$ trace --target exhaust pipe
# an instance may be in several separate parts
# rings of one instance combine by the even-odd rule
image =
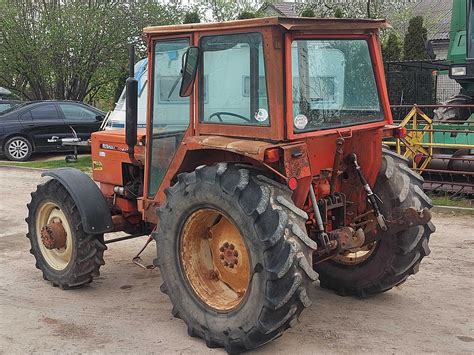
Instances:
[[[128,153],[130,159],[134,165],[140,165],[140,163],[135,159],[134,148],[137,143],[137,120],[138,98],[138,81],[134,78],[135,56],[134,46],[132,45],[129,51],[129,76],[126,81],[126,143],[128,147]]]

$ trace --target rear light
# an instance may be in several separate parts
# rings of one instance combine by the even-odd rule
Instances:
[[[296,178],[294,177],[293,177],[288,180],[287,184],[290,189],[290,190],[295,191],[298,186],[298,182]]]
[[[406,127],[398,127],[393,130],[393,134],[395,138],[405,138],[407,135],[407,131]]]
[[[267,163],[274,163],[279,161],[280,159],[279,148],[272,148],[266,150],[264,156],[264,161]]]

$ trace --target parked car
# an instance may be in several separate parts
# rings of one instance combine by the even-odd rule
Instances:
[[[74,136],[73,129],[82,140],[88,140],[92,132],[98,131],[105,116],[105,113],[89,105],[80,102],[68,101],[38,101],[24,103],[0,113],[0,153],[3,152],[9,160],[24,161],[28,159],[33,152],[47,152],[71,150],[71,147],[65,147],[57,143],[50,142],[54,137],[61,138],[70,138]]]
[[[5,111],[10,110],[14,108],[19,105],[23,104],[24,103],[23,101],[13,100],[0,100],[0,113],[4,112]]]

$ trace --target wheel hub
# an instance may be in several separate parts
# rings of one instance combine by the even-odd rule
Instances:
[[[67,217],[58,204],[52,201],[45,201],[38,206],[35,214],[36,218],[35,228],[35,232],[37,240],[41,253],[49,267],[55,270],[63,270],[67,267],[73,256],[74,242],[74,236]]]
[[[234,244],[226,242],[219,248],[220,254],[220,258],[222,262],[225,267],[234,268],[234,266],[238,264],[238,252],[235,248]]]
[[[66,232],[61,222],[53,222],[46,225],[41,228],[41,240],[44,246],[49,250],[56,249],[64,248],[66,245]]]

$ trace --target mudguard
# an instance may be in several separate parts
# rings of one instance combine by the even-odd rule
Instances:
[[[73,168],[59,168],[42,173],[42,176],[49,176],[59,181],[66,189],[74,200],[80,214],[84,231],[91,234],[101,234],[113,230],[113,224],[110,211],[108,207],[105,199],[97,185],[89,176],[77,169]]]

